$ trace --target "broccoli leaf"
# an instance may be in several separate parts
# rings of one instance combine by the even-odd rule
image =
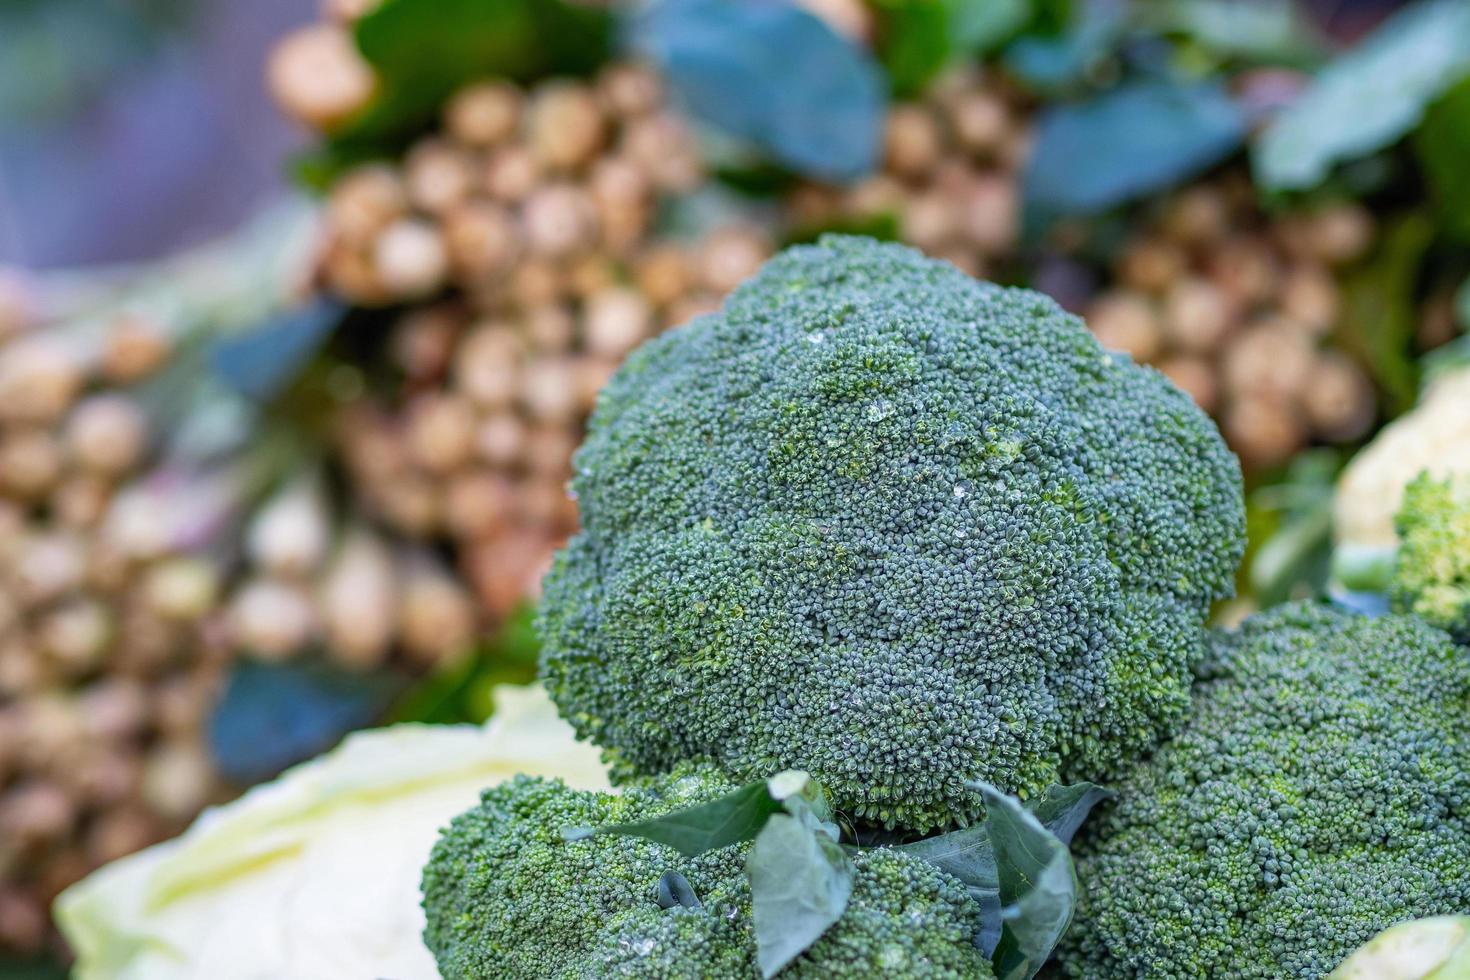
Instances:
[[[771,795],[766,780],[747,785],[727,795],[703,804],[672,812],[651,820],[616,824],[595,828],[585,827],[564,829],[563,838],[569,841],[600,835],[635,836],[669,846],[690,857],[755,838],[771,817],[782,809],[782,802]]]
[[[986,783],[972,784],[983,794],[987,811],[986,823],[993,841],[1001,904],[1002,931],[991,960],[998,980],[1028,980],[1038,972],[1070,924],[1075,906],[1077,886],[1072,860],[1066,846],[1014,798],[1004,795]]]
[[[1367,40],[1329,65],[1302,97],[1275,118],[1260,137],[1254,152],[1254,169],[1261,185],[1274,190],[1305,190],[1320,184],[1337,164],[1360,158],[1394,143],[1419,124],[1428,105],[1470,72],[1470,3],[1465,0],[1434,0],[1407,7],[1388,19]]]
[[[1090,101],[1054,107],[1041,115],[1035,146],[1024,176],[1025,207],[1031,216],[1042,219],[1060,215],[1094,213],[1184,180],[1225,158],[1240,146],[1247,131],[1244,114],[1219,83],[1183,85],[1149,81],[1127,84]]]
[[[764,978],[773,977],[820,938],[842,915],[852,894],[855,867],[837,842],[832,829],[801,796],[787,798],[786,812],[771,816],[757,836],[747,860],[758,962]]]
[[[796,5],[783,2],[746,3],[735,0],[658,0],[637,15],[632,27],[633,47],[660,67],[671,86],[695,114],[722,132],[755,145],[780,163],[814,177],[843,180],[869,173],[877,159],[885,102],[885,83],[880,69],[866,52]]]
[[[1466,77],[1430,108],[1414,138],[1413,145],[1429,186],[1441,227],[1461,241],[1470,241],[1470,169],[1465,166],[1470,157],[1470,74]]]
[[[900,846],[899,850],[924,859],[964,883],[972,898],[982,909],[982,926],[975,945],[992,956],[1002,933],[1003,919],[996,854],[988,820],[963,829]],[[1025,805],[1046,829],[1066,846],[1095,804],[1116,795],[1111,791],[1087,781],[1067,786],[1052,785],[1042,797]]]

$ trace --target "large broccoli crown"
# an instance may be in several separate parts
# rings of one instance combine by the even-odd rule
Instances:
[[[1451,633],[1458,642],[1470,644],[1470,477],[1437,481],[1425,473],[1406,486],[1403,502],[1394,522],[1401,542],[1396,561],[1392,589],[1393,604],[1398,611],[1411,612]]]
[[[1186,729],[1118,787],[1118,803],[1087,831],[1078,868],[1083,890],[1076,921],[1064,942],[1063,963],[1074,976],[1122,978],[1321,978],[1374,933],[1401,919],[1470,909],[1470,662],[1445,634],[1410,616],[1363,618],[1330,607],[1298,604],[1259,615],[1217,641],[1211,678],[1202,682],[1195,712]]]
[[[484,792],[480,805],[455,819],[436,845],[424,875],[425,938],[446,980],[637,977],[648,978],[758,977],[745,856],[750,845],[738,845],[689,859],[662,845],[631,837],[602,836],[571,842],[561,839],[562,828],[644,819],[710,800],[736,787],[708,766],[684,766],[667,776],[636,783],[620,795],[571,790],[558,781],[522,776]],[[991,977],[990,966],[973,942],[981,913],[961,883],[919,858],[883,848],[854,853],[855,885],[845,915],[780,975],[784,978]],[[662,908],[655,898],[658,880],[668,871],[684,875],[702,907]]]
[[[682,759],[713,758],[743,780],[791,767],[812,771],[848,815],[920,831],[976,817],[981,801],[965,782],[980,779],[1026,796],[1058,781],[1105,777],[1172,728],[1187,710],[1189,679],[1210,601],[1227,594],[1244,542],[1240,471],[1209,419],[1158,373],[1104,352],[1080,322],[1037,293],[985,285],[905,247],[830,236],[817,245],[788,249],[736,292],[720,313],[701,318],[638,349],[604,391],[575,467],[583,527],[548,575],[542,609],[544,683],[578,733],[606,747],[617,777],[665,770]]]

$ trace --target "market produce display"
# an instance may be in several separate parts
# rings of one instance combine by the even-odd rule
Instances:
[[[79,976],[434,976],[740,976],[1454,977],[1463,957],[1470,640],[1470,338],[1470,9],[1465,0],[1418,0],[1395,8],[1008,0],[655,0],[329,0],[266,55],[259,83],[306,139],[280,167],[307,195],[224,237],[134,266],[0,270],[0,974],[78,959]],[[0,251],[29,234],[6,211],[13,160],[40,160],[14,119],[127,83],[107,73],[183,45],[193,0],[138,18],[62,0],[54,12],[0,9]],[[315,888],[276,902],[301,865],[367,854],[367,830],[327,843],[308,813],[386,828],[394,799],[417,836],[391,856],[397,900],[429,853],[430,809],[447,828],[423,873],[423,918],[363,893],[325,933],[342,953],[263,952],[195,924],[263,900],[280,935],[302,938]],[[507,725],[448,741],[400,727],[287,773],[364,726],[484,722],[502,704]],[[511,726],[515,702],[498,684],[541,682],[565,723]],[[99,53],[77,86],[13,71],[61,50]],[[519,759],[510,729],[565,761],[494,762],[472,809],[473,758]],[[254,835],[292,841],[290,855],[250,865]],[[430,742],[452,748],[419,785],[407,777]],[[249,814],[279,798],[281,826],[200,811]],[[383,756],[382,779],[358,779],[367,744]],[[143,23],[170,35],[119,55]]]

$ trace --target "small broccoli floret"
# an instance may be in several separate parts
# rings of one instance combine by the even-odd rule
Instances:
[[[1297,604],[1264,613],[1216,640],[1211,676],[1201,683],[1194,714],[1184,731],[1118,786],[1118,803],[1085,833],[1077,869],[1083,889],[1076,920],[1063,945],[1063,963],[1073,976],[1121,978],[1320,978],[1377,931],[1406,918],[1461,911],[1470,906],[1470,744],[1466,724],[1470,698],[1470,662],[1444,633],[1409,616],[1361,617],[1331,607]]]
[[[1080,322],[1037,293],[989,286],[902,246],[834,236],[776,257],[717,314],[701,318],[637,350],[606,388],[574,468],[583,527],[548,575],[542,607],[543,681],[578,734],[607,748],[616,779],[666,770],[682,759],[712,758],[744,781],[787,767],[811,771],[832,794],[835,807],[866,822],[921,831],[977,817],[981,801],[966,781],[982,780],[1027,797],[1053,783],[1105,778],[1170,730],[1187,711],[1189,680],[1210,602],[1229,593],[1244,541],[1240,471],[1209,419],[1159,373],[1105,352]]]
[[[1470,644],[1470,479],[1435,481],[1426,472],[1407,485],[1402,505],[1395,518],[1396,529],[1401,542],[1395,564],[1391,596],[1395,610],[1412,613],[1451,633],[1458,642]]]
[[[572,842],[562,840],[562,828],[644,819],[706,801],[737,787],[709,766],[685,767],[665,777],[636,783],[619,795],[571,790],[558,781],[523,776],[484,792],[480,805],[455,819],[435,847],[424,875],[425,940],[446,980],[514,980],[518,978],[686,978],[758,976],[746,865],[747,843],[688,859],[672,849],[637,838],[604,835]],[[988,963],[974,943],[981,912],[959,880],[910,855],[882,848],[856,852],[854,889],[844,916],[781,973],[782,978],[984,978],[992,976]],[[701,906],[661,908],[655,897],[658,880],[671,870],[686,877]]]

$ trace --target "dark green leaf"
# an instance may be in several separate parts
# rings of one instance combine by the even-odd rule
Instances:
[[[211,366],[216,375],[234,390],[258,402],[268,401],[282,391],[317,351],[345,315],[346,309],[340,302],[327,297],[320,297],[303,307],[286,311],[242,332],[225,335],[214,343],[209,356]]]
[[[1242,145],[1246,122],[1240,109],[1218,83],[1180,85],[1149,81],[1128,84],[1085,103],[1056,106],[1040,116],[1035,145],[1023,179],[1027,211],[1042,217],[1094,213],[1129,200],[1164,189],[1193,176],[1225,158]]]
[[[973,784],[983,795],[987,811],[986,822],[994,846],[1002,911],[1003,929],[991,961],[998,980],[1029,980],[1041,968],[1070,924],[1076,901],[1076,882],[1072,861],[1066,846],[1015,799],[1004,795],[985,783]]]
[[[841,918],[852,893],[854,869],[851,861],[826,829],[817,814],[794,800],[787,801],[791,812],[772,815],[756,838],[747,860],[758,961],[763,977],[770,978],[816,942],[829,927]]]
[[[338,171],[344,162],[391,154],[435,120],[444,102],[459,87],[481,78],[503,77],[525,82],[552,74],[587,74],[603,62],[611,49],[611,15],[604,9],[565,0],[383,0],[355,23],[357,46],[377,74],[377,92],[367,108],[334,133],[324,150],[297,166],[302,177],[313,180]]]
[[[945,0],[873,0],[872,5],[878,15],[879,25],[877,50],[881,61],[888,74],[893,95],[902,98],[910,98],[922,92],[926,86],[946,65],[953,52],[950,3]]]
[[[1413,406],[1417,391],[1416,368],[1411,349],[1416,325],[1414,298],[1421,262],[1434,236],[1434,226],[1425,214],[1415,212],[1390,224],[1371,259],[1346,277],[1343,284],[1343,310],[1333,339],[1370,371],[1386,398],[1389,414],[1395,415]]]
[[[1002,921],[996,858],[987,821],[931,838],[902,845],[898,849],[928,861],[961,881],[982,910],[982,927],[975,944],[988,955],[992,954],[1001,935]],[[1068,844],[1095,804],[1114,796],[1113,792],[1097,785],[1084,782],[1068,786],[1054,785],[1041,797],[1025,804],[1041,823],[1064,844]]]
[[[664,873],[657,882],[655,895],[657,903],[663,909],[681,907],[697,909],[702,908],[702,904],[687,879],[678,872],[670,871]]]
[[[1462,241],[1470,241],[1470,77],[1466,77],[1430,108],[1414,140],[1414,146],[1428,182],[1440,225],[1446,232]]]
[[[869,55],[814,16],[790,3],[734,0],[658,0],[636,17],[631,36],[636,48],[661,68],[672,88],[697,116],[726,134],[751,143],[784,165],[818,178],[844,180],[867,174],[877,161],[885,104],[885,80]]]
[[[669,846],[690,857],[755,838],[773,815],[781,811],[782,803],[771,795],[766,781],[750,784],[725,796],[700,805],[672,812],[651,820],[590,828],[569,828],[562,833],[567,840],[576,840],[595,835],[635,836]]]
[[[1255,174],[1263,186],[1277,190],[1305,190],[1319,185],[1338,164],[1364,156],[1397,142],[1420,122],[1427,106],[1470,71],[1470,3],[1465,0],[1430,0],[1407,6],[1387,20],[1367,40],[1323,69],[1309,90],[1271,122],[1256,145],[1254,157]]]

